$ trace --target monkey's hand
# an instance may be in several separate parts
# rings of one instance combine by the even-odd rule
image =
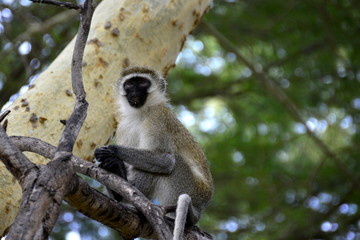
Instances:
[[[109,158],[117,157],[116,156],[116,150],[113,148],[116,146],[111,146],[111,145],[109,146],[103,146],[99,148],[96,149],[94,154],[96,159],[100,162],[101,162]]]
[[[126,167],[124,163],[121,159],[117,157],[116,152],[116,146],[111,145],[109,146],[104,146],[96,149],[94,154],[97,161],[100,162],[99,167],[100,167],[123,178],[123,179],[127,180],[127,176]]]

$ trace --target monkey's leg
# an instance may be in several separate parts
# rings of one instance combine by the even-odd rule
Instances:
[[[189,195],[187,194],[181,194],[178,199],[178,203],[177,204],[175,222],[174,227],[173,240],[182,240],[184,232],[185,224],[187,222],[191,224],[195,224],[198,220],[199,219],[199,215],[195,209],[193,208],[191,199]]]

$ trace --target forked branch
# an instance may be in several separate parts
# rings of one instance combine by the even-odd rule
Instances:
[[[7,239],[44,239],[48,237],[56,221],[61,203],[67,193],[72,191],[75,181],[76,176],[71,163],[70,159],[75,141],[86,117],[87,107],[88,105],[85,99],[85,92],[83,86],[81,72],[81,63],[93,12],[94,10],[91,0],[86,0],[84,5],[77,5],[46,0],[45,3],[62,6],[69,8],[77,9],[81,15],[81,21],[73,55],[72,70],[72,83],[76,97],[76,103],[72,114],[63,132],[56,152],[53,161],[45,166],[37,166],[29,161],[21,152],[18,148],[11,143],[3,128],[0,129],[0,137],[2,144],[0,148],[0,156],[7,168],[19,181],[24,191],[19,212],[13,224],[10,229]]]
[[[8,237],[10,239],[22,239],[45,238],[49,235],[56,221],[59,211],[59,207],[65,196],[79,190],[79,184],[83,182],[77,178],[73,169],[73,162],[69,161],[71,158],[74,145],[81,128],[85,120],[88,106],[82,78],[82,61],[87,38],[90,28],[91,21],[94,10],[91,0],[86,0],[83,5],[79,5],[71,3],[51,0],[32,0],[36,3],[44,3],[77,10],[80,14],[80,23],[73,53],[71,73],[72,87],[76,97],[76,102],[72,113],[66,124],[58,145],[55,151],[51,150],[52,154],[49,154],[49,148],[45,154],[53,159],[48,165],[39,167],[29,161],[26,157],[22,158],[22,164],[26,163],[30,166],[22,167],[20,173],[12,171],[19,180],[24,179],[22,186],[25,191],[22,201],[22,207],[16,221],[11,228]],[[117,179],[117,184],[112,184],[113,176],[105,171],[104,175],[108,181],[103,182],[111,188],[119,189],[119,193],[141,211],[152,226],[156,234],[158,239],[170,239],[172,235],[168,226],[165,221],[164,217],[165,213],[163,209],[151,203],[141,192],[134,188],[127,182],[121,179]],[[12,152],[3,154],[5,160],[8,166],[12,166],[15,160],[11,158],[11,153],[16,151],[16,156],[22,154],[19,150],[13,146],[6,134],[3,128],[0,137],[3,137],[11,148]],[[35,223],[30,226],[26,229],[20,229],[30,220],[28,216],[40,216]],[[38,202],[30,209],[25,207],[30,200],[35,198],[44,200]],[[86,173],[93,177],[97,177],[96,171],[89,171],[84,168]],[[72,196],[71,202],[76,202]],[[27,214],[30,210],[33,214]],[[29,171],[30,167],[34,171]],[[87,165],[83,162],[82,166]]]
[[[139,236],[151,238],[155,236],[151,227],[151,221],[145,222],[143,218],[139,217],[139,212],[125,204],[117,203],[88,186],[82,179],[79,179],[79,186],[75,191],[66,196],[66,201],[86,215],[100,222],[117,230],[126,239],[133,237]],[[144,208],[149,207],[148,199],[139,191],[119,176],[110,173],[103,169],[98,167],[94,164],[72,155],[71,159],[75,171],[93,178],[109,188],[113,189],[136,207],[139,211],[144,212]],[[9,139],[22,151],[27,151],[36,153],[49,159],[53,158],[56,151],[56,147],[39,139],[28,137],[13,136]],[[184,237],[186,239],[208,240],[212,237],[198,228],[193,226],[187,228]],[[174,211],[174,207],[166,208],[158,207],[159,213],[165,212]],[[132,195],[139,196],[134,200]],[[163,220],[162,215],[156,216]],[[169,221],[165,224],[171,224]]]

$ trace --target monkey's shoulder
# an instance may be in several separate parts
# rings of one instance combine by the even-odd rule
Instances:
[[[165,139],[167,138],[166,135],[170,135],[175,146],[178,155],[182,156],[181,159],[188,166],[198,185],[202,190],[203,193],[207,193],[211,197],[213,188],[212,178],[206,156],[199,144],[184,125],[180,122],[172,110],[167,107],[168,106],[163,105],[153,110],[152,115],[151,113],[152,118],[149,122],[149,124],[159,125],[155,128],[161,127],[163,129],[162,134]]]
[[[178,146],[189,148],[194,148],[194,151],[199,152],[205,157],[199,145],[191,134],[188,130],[178,119],[174,113],[170,108],[165,105],[159,105],[151,109],[152,113],[148,115],[149,117],[147,121],[146,125],[151,125],[157,129],[161,129],[161,134],[167,134],[173,138],[175,142],[174,143]],[[151,129],[152,127],[149,126],[145,128]]]

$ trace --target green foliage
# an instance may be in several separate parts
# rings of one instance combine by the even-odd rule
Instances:
[[[360,127],[360,39],[357,35],[360,28],[360,2],[353,0],[298,1],[219,0],[204,18],[204,22],[188,40],[177,62],[177,67],[170,72],[169,79],[170,96],[179,117],[200,141],[208,156],[215,181],[216,191],[212,203],[204,215],[200,225],[217,239],[282,239],[286,240],[321,239],[351,240],[360,239],[359,181],[360,177]],[[0,20],[3,27],[0,40],[2,63],[0,68],[0,92],[2,104],[35,74],[41,71],[61,50],[76,30],[75,22],[65,21],[50,29],[30,36],[24,40],[32,43],[32,51],[21,57],[16,49],[21,44],[15,40],[33,21],[42,22],[54,15],[58,9],[49,8],[49,12],[30,6],[24,7],[15,2],[9,5],[2,5],[0,9],[10,8],[14,16],[11,21]],[[279,96],[270,91],[260,76],[264,76],[274,82],[287,97],[286,101],[279,101]],[[73,222],[80,224],[82,233],[95,230],[99,225],[88,225],[83,218],[74,218]],[[59,221],[58,232],[53,234],[53,239],[62,239],[66,232],[65,221]],[[236,52],[208,27],[214,27],[236,47]],[[304,122],[299,121],[289,109],[288,104],[296,106],[295,110]],[[32,68],[31,62],[36,57],[41,63],[40,68]],[[320,139],[325,148],[311,137],[311,133]],[[44,38],[51,38],[54,44],[50,47]],[[110,236],[99,236],[92,239],[105,239]],[[12,51],[6,50],[10,42]],[[244,57],[250,66],[240,58]],[[333,153],[340,160],[334,160]]]

